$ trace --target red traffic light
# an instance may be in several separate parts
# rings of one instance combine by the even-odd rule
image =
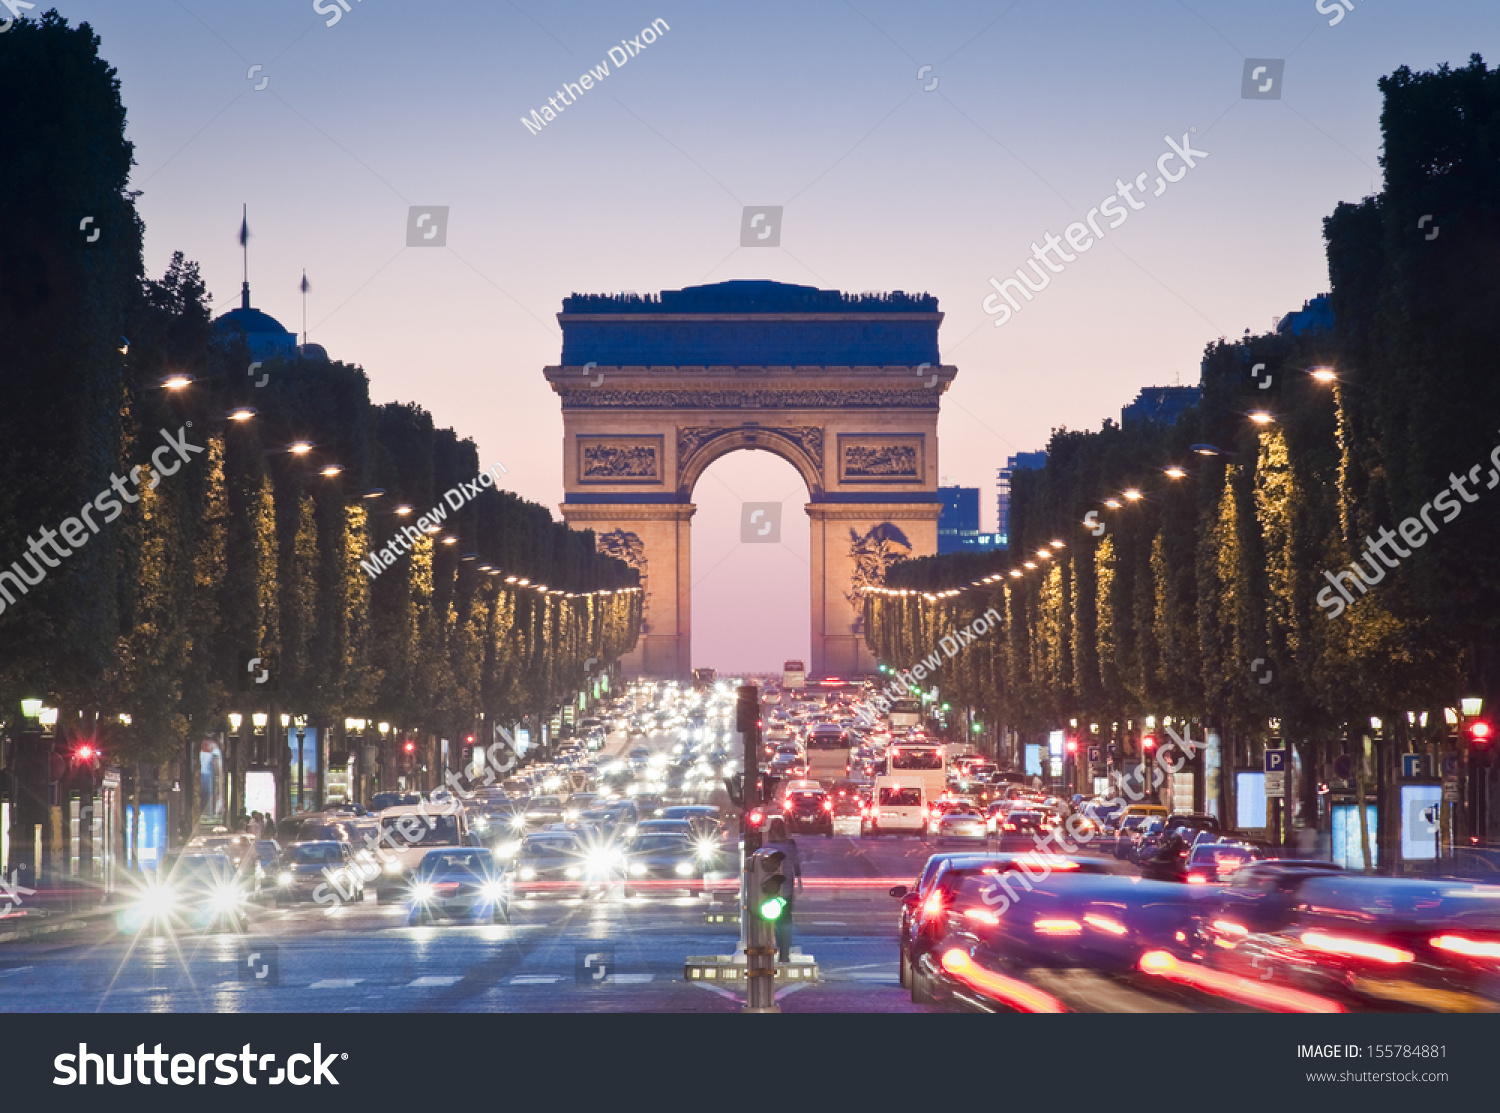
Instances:
[[[1066,749],[1069,754],[1076,754],[1078,751],[1078,742],[1075,740],[1068,740],[1066,744]]]
[[[1474,741],[1483,743],[1492,740],[1494,729],[1490,723],[1484,720],[1476,720],[1469,724],[1468,731],[1470,736]]]
[[[415,743],[411,741],[405,742],[403,749],[407,754],[414,753],[416,748]]]
[[[1143,737],[1142,742],[1142,749],[1148,752],[1152,750],[1156,747],[1156,739],[1152,736],[1148,735]]]
[[[759,808],[754,808],[747,814],[746,818],[747,826],[753,829],[758,828],[764,824],[766,816],[764,811]]]
[[[472,733],[466,736],[465,740],[467,744],[473,744],[475,741],[475,737]]]
[[[92,761],[98,754],[97,749],[91,745],[86,743],[78,746],[75,752],[76,758],[81,761]]]

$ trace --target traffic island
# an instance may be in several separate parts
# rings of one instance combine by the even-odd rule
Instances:
[[[684,980],[691,982],[697,981],[743,989],[747,979],[747,961],[743,952],[731,955],[689,956],[685,959]],[[788,963],[776,963],[775,981],[778,986],[802,983],[812,983],[820,980],[819,969],[814,956],[803,954],[794,947]]]

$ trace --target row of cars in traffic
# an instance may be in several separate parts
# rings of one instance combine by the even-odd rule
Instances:
[[[1197,1007],[1300,1012],[1407,1010],[1500,1011],[1500,887],[1440,879],[1388,878],[1349,873],[1326,861],[1247,859],[1236,869],[1203,885],[1183,885],[1119,872],[1109,859],[1091,856],[954,852],[934,854],[913,886],[897,886],[900,977],[916,1003],[952,1002],[987,1011],[1059,1012],[1089,1006],[1070,992],[1081,983],[1055,972],[1083,971],[1113,987],[1169,998]]]
[[[555,893],[574,894],[622,885],[627,895],[667,886],[695,895],[728,860],[717,807],[670,802],[662,769],[675,765],[718,777],[730,769],[730,759],[718,743],[727,705],[706,706],[691,695],[682,700],[684,721],[702,723],[667,754],[638,747],[614,762],[595,762],[606,728],[604,720],[583,720],[576,737],[558,742],[547,761],[532,760],[499,784],[473,785],[457,796],[451,790],[378,792],[365,805],[346,803],[288,818],[261,834],[217,832],[197,837],[145,882],[118,920],[125,930],[243,928],[253,908],[311,902],[333,908],[367,899],[400,904],[414,923],[450,916],[485,922],[508,920],[512,900]],[[621,712],[625,699],[605,711]]]

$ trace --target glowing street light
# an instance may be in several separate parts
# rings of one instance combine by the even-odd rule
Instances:
[[[239,423],[247,422],[257,415],[257,409],[250,407],[238,407],[230,412],[227,416],[228,420]]]
[[[1104,501],[1104,505],[1110,509],[1118,509],[1123,505],[1118,499],[1110,498],[1105,500]]]
[[[414,512],[411,506],[403,504],[396,507],[393,512],[399,516],[407,516]]]
[[[330,464],[320,470],[320,474],[324,477],[334,477],[340,474],[343,470],[342,466]]]
[[[1163,470],[1165,475],[1173,479],[1180,479],[1186,477],[1188,473],[1181,466],[1173,465]]]
[[[1336,373],[1332,367],[1324,366],[1319,366],[1311,368],[1310,373],[1311,377],[1317,382],[1326,384],[1334,382],[1338,379]]]
[[[1141,500],[1144,496],[1140,490],[1133,488],[1123,491],[1123,497],[1132,502]]]
[[[1271,423],[1275,420],[1274,416],[1267,411],[1261,410],[1252,411],[1247,415],[1252,422],[1259,425],[1263,425]]]
[[[298,456],[305,455],[311,451],[313,447],[311,443],[303,441],[294,442],[288,446],[288,451],[292,454]]]
[[[1057,539],[1052,539],[1049,543],[1054,550],[1059,550],[1065,548],[1065,544],[1063,540]]]
[[[177,392],[182,390],[189,386],[194,381],[191,377],[184,374],[174,374],[163,380],[162,386],[169,391]]]

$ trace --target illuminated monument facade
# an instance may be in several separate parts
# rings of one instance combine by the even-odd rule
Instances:
[[[846,675],[875,671],[862,632],[863,595],[895,561],[937,552],[938,488],[937,423],[940,398],[957,371],[939,364],[937,299],[901,293],[855,295],[766,281],[732,281],[648,296],[573,295],[558,316],[563,334],[561,363],[544,371],[561,401],[564,418],[564,517],[572,526],[596,530],[599,547],[639,568],[647,596],[641,643],[623,663],[627,677],[686,678],[690,675],[692,493],[711,462],[738,449],[770,451],[793,465],[806,483],[811,527],[811,675]]]

